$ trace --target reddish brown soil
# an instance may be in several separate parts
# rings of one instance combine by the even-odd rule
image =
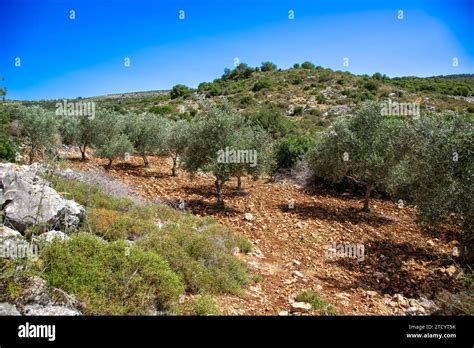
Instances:
[[[451,256],[460,232],[452,229],[423,229],[415,222],[415,209],[410,207],[400,208],[393,202],[373,198],[370,213],[361,213],[362,197],[347,195],[333,195],[323,192],[312,192],[288,183],[279,184],[243,178],[243,193],[235,190],[236,180],[229,182],[225,189],[226,210],[222,211],[216,209],[212,176],[197,175],[192,181],[186,173],[179,171],[177,177],[172,177],[169,162],[166,158],[150,157],[150,169],[145,169],[140,158],[134,157],[127,163],[119,162],[114,165],[109,174],[127,183],[141,195],[151,198],[160,198],[175,202],[183,198],[192,214],[212,216],[248,238],[256,246],[257,252],[240,256],[254,272],[262,276],[262,281],[247,286],[245,296],[219,296],[217,301],[226,314],[261,314],[274,315],[281,311],[290,309],[289,297],[304,289],[313,289],[334,306],[338,314],[404,314],[402,308],[392,302],[388,298],[398,293],[408,298],[433,297],[443,289],[454,291],[461,286],[455,275],[445,270],[455,262]],[[365,248],[365,259],[361,263],[352,258],[331,258],[326,256],[326,246],[331,243],[344,244],[348,243],[363,244]],[[70,162],[73,167],[83,169],[105,165],[105,160],[93,159],[83,163],[76,161]],[[288,209],[288,199],[295,199],[294,209]],[[245,220],[245,213],[251,213],[253,218],[249,221]],[[296,270],[302,273],[303,278],[291,274]]]

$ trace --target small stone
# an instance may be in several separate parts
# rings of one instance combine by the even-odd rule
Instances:
[[[253,219],[253,215],[250,213],[245,213],[244,218],[246,221],[252,221]]]
[[[436,244],[431,240],[428,240],[427,243],[427,245],[432,247]]]
[[[298,277],[303,278],[304,276],[302,273],[296,270],[292,272],[292,275]]]
[[[294,260],[292,261],[294,265],[299,266],[301,265],[301,262],[296,260]]]
[[[302,302],[295,302],[291,304],[292,310],[292,312],[300,312],[300,313],[309,311],[310,309],[311,311],[312,306],[310,303]]]
[[[456,272],[456,267],[453,265],[450,266],[445,269],[445,271],[448,275],[453,276]]]
[[[342,292],[337,294],[336,293],[336,297],[343,300],[346,300],[350,298],[350,295],[346,293]]]
[[[378,280],[383,279],[381,278],[385,278],[384,277],[383,273],[379,272],[375,272],[374,275]]]
[[[417,308],[415,307],[408,307],[405,311],[406,314],[409,315],[417,315],[418,313]]]
[[[287,311],[281,311],[277,314],[280,316],[288,316],[289,314],[289,312]]]
[[[370,297],[374,297],[377,296],[378,293],[375,291],[368,290],[370,291],[366,291],[366,295]]]

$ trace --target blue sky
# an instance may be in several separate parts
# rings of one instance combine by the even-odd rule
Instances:
[[[133,91],[168,89],[179,82],[196,88],[200,82],[210,81],[222,75],[224,68],[233,66],[234,57],[254,67],[269,59],[283,69],[307,60],[337,70],[348,70],[357,74],[380,72],[392,76],[414,75],[421,76],[461,73],[474,73],[474,0],[370,0],[237,0],[22,0],[1,0],[0,5],[0,21],[3,33],[0,39],[0,75],[5,78],[2,84],[8,88],[8,99],[42,99],[83,97]],[[179,20],[179,10],[185,10],[185,20]],[[458,57],[459,66],[453,68],[451,60]],[[75,10],[75,20],[69,19],[69,10]],[[16,57],[21,58],[21,67],[14,66]],[[123,66],[125,57],[130,58],[130,67]],[[349,58],[349,67],[343,66],[343,57]],[[290,10],[294,10],[294,20],[287,18]],[[399,9],[403,11],[404,19],[397,19]]]

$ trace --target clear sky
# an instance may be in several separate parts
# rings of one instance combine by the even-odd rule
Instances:
[[[225,67],[233,67],[235,57],[253,67],[268,59],[284,69],[307,60],[337,70],[348,70],[357,74],[380,72],[393,77],[405,75],[428,76],[444,74],[474,73],[474,0],[219,0],[0,0],[0,20],[2,31],[0,42],[0,73],[5,79],[1,84],[8,87],[8,99],[42,99],[83,97],[133,91],[168,89],[179,82],[193,87],[221,76]],[[344,57],[349,58],[349,67],[342,66]],[[130,60],[130,66],[126,67],[123,62],[127,56]],[[460,64],[455,68],[452,63],[455,56]],[[75,19],[70,19],[70,10],[75,10]],[[294,19],[289,18],[289,10],[294,11]],[[184,19],[179,18],[180,10],[184,11]],[[399,10],[403,11],[403,19],[399,19]],[[22,66],[15,66],[18,57]]]

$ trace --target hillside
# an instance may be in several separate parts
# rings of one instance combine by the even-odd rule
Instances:
[[[0,175],[3,230],[0,235],[2,245],[15,248],[41,240],[38,260],[1,259],[0,285],[2,305],[26,315],[33,310],[92,315],[202,315],[222,313],[232,315],[390,315],[473,314],[471,263],[474,259],[472,198],[474,99],[474,75],[389,78],[383,75],[363,76],[322,68],[307,62],[284,71],[267,62],[255,69],[242,64],[213,81],[201,83],[195,90],[180,84],[167,91],[135,92],[69,100],[72,107],[94,101],[93,113],[68,113],[61,101],[7,101],[0,103],[0,159]],[[386,113],[385,106],[415,106],[418,113]],[[26,294],[39,290],[49,300],[41,304]],[[61,293],[65,298],[59,310],[54,303],[52,293]]]

